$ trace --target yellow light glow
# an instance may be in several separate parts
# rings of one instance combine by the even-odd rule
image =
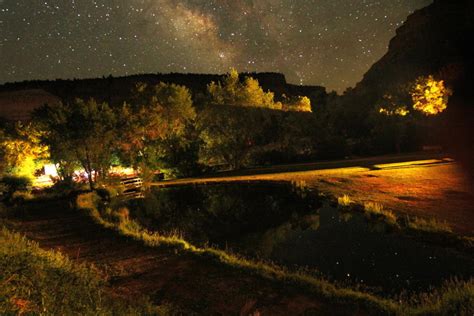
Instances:
[[[450,158],[444,158],[442,159],[434,159],[422,160],[403,162],[380,164],[375,165],[376,168],[380,169],[397,168],[414,166],[421,165],[435,164],[442,163],[446,163],[453,162],[454,160]]]
[[[379,110],[379,113],[389,116],[395,116],[393,115],[401,116],[405,116],[410,113],[409,110],[407,110],[406,106],[400,106],[393,110],[389,110],[383,107],[382,106]]]
[[[413,101],[413,108],[421,112],[426,115],[436,115],[442,112],[447,108],[447,104],[449,96],[453,93],[445,87],[443,80],[435,80],[431,75],[427,77],[422,77],[418,78],[416,82],[414,87],[411,92],[411,96]]]

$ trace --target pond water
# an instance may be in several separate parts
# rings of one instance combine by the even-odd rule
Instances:
[[[235,183],[231,184],[166,188],[155,188],[145,199],[130,201],[131,216],[149,229],[163,233],[178,232],[187,240],[196,245],[211,245],[243,254],[248,257],[255,257],[270,260],[291,269],[303,269],[339,283],[356,284],[373,292],[385,295],[395,295],[403,291],[414,292],[428,290],[430,286],[439,286],[443,281],[454,277],[468,279],[474,275],[474,256],[417,241],[393,232],[382,222],[368,221],[364,214],[343,212],[326,204],[313,192],[286,184],[272,183]]]

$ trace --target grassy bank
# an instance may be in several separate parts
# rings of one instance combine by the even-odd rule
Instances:
[[[176,236],[164,236],[157,233],[148,231],[129,218],[127,209],[123,206],[112,208],[103,204],[98,196],[94,193],[86,193],[78,196],[76,200],[76,207],[87,212],[94,220],[104,227],[116,231],[122,235],[142,242],[149,247],[166,247],[171,248],[178,252],[185,252],[206,260],[229,267],[242,270],[247,273],[268,279],[281,286],[290,285],[303,291],[330,302],[356,306],[370,314],[399,314],[430,315],[434,314],[445,315],[459,314],[464,315],[470,315],[474,310],[474,281],[466,282],[452,282],[441,290],[416,298],[416,304],[401,303],[393,300],[381,298],[374,295],[347,288],[338,287],[327,281],[310,276],[303,273],[291,272],[280,267],[261,262],[246,259],[230,253],[212,248],[199,248]]]
[[[0,226],[0,315],[7,315],[156,315],[168,315],[167,307],[155,307],[145,299],[132,302],[112,297],[106,289],[106,281],[97,269],[90,265],[80,264],[75,263],[59,252],[42,250],[37,243],[30,241],[20,234],[12,232],[4,226]]]
[[[385,209],[381,203],[367,202],[362,205],[356,203],[347,195],[343,195],[332,201],[332,204],[337,205],[338,208],[343,211],[363,213],[370,220],[377,220],[382,221],[393,229],[407,235],[423,241],[439,245],[445,247],[452,247],[467,253],[472,253],[474,250],[474,238],[470,237],[462,236],[455,234],[450,226],[445,222],[438,221],[434,218],[427,219],[414,216],[400,216],[389,210]]]

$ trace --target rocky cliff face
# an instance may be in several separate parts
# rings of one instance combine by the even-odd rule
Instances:
[[[405,23],[397,30],[396,35],[390,42],[388,52],[379,61],[375,63],[365,75],[362,81],[354,88],[353,93],[358,95],[370,92],[376,97],[383,95],[388,90],[397,85],[406,83],[414,80],[421,75],[434,75],[446,81],[453,89],[455,93],[466,93],[465,79],[472,81],[473,58],[474,54],[472,39],[474,32],[474,0],[435,0],[432,4],[411,14]]]
[[[439,119],[435,128],[441,128],[441,132],[437,131],[439,142],[452,151],[460,160],[465,162],[474,173],[474,120],[474,47],[472,39],[474,35],[474,0],[435,0],[432,4],[411,14],[405,23],[397,30],[396,35],[390,42],[388,51],[364,76],[362,81],[352,90],[345,94],[346,101],[355,107],[354,111],[365,112],[379,100],[385,93],[389,93],[398,86],[412,82],[421,75],[433,75],[439,79],[443,79],[447,86],[454,92],[449,101],[447,111]]]

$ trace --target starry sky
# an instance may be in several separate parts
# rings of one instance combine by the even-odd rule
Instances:
[[[341,92],[357,83],[373,63],[383,56],[395,31],[411,12],[430,4],[431,0],[206,0],[0,0],[0,83],[33,79],[80,78],[162,72],[225,73],[233,66],[239,71],[271,71],[284,73],[288,81],[296,84],[319,85]]]

